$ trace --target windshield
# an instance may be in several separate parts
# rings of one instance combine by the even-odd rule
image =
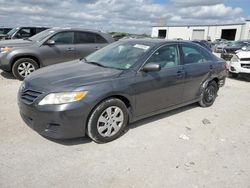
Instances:
[[[55,34],[55,30],[51,29],[46,29],[48,30],[45,30],[29,38],[30,40],[35,41],[39,41],[37,42],[41,41],[47,37],[53,34],[54,32]]]
[[[250,51],[250,45],[246,47],[246,51]]]
[[[15,32],[19,30],[19,28],[14,28],[10,30],[7,34],[7,35],[12,36]]]
[[[243,42],[235,41],[236,42],[232,42],[228,44],[228,46],[233,47],[243,47],[245,44]]]
[[[124,41],[120,42],[116,42],[101,49],[90,55],[86,57],[86,61],[90,63],[93,63],[98,64],[104,67],[106,67],[125,70],[128,69],[136,63],[142,55],[144,55],[151,47],[152,46],[141,44],[143,43],[136,43],[136,41],[133,42],[129,41]]]

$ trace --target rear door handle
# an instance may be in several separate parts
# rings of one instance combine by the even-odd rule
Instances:
[[[214,69],[213,65],[210,65],[210,70]]]
[[[100,47],[96,46],[95,49],[98,50],[102,47]]]

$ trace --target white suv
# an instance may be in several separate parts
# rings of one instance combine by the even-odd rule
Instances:
[[[236,53],[232,58],[229,64],[229,75],[234,78],[235,78],[239,75],[237,74],[249,74],[250,76],[250,51],[239,51],[241,52]],[[248,47],[249,49],[250,50],[250,47]]]

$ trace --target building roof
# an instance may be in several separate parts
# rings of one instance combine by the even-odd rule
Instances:
[[[243,22],[241,23],[235,23],[219,24],[220,23],[216,24],[188,24],[178,25],[174,25],[158,26],[151,26],[154,27],[202,27],[217,26],[224,26],[239,25],[244,25],[247,23]],[[250,20],[246,20],[246,21],[250,21]]]

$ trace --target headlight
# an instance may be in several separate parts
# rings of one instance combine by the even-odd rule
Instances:
[[[11,51],[13,49],[10,47],[1,47],[0,49],[0,53],[6,53]]]
[[[39,105],[54,104],[62,104],[69,103],[82,100],[87,94],[87,91],[83,91],[85,92],[69,92],[57,93],[53,93],[49,94],[42,99],[39,103]]]

